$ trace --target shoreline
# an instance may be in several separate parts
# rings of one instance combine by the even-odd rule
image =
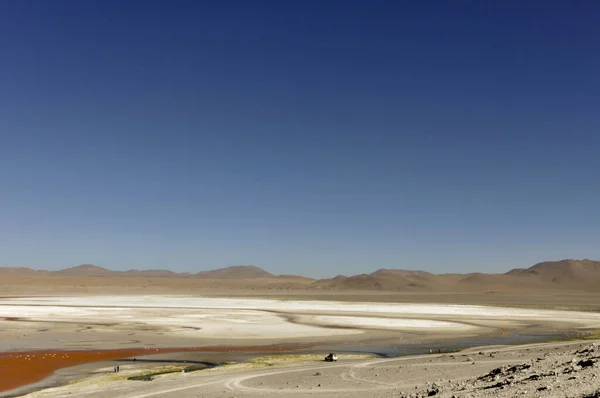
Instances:
[[[271,385],[264,387],[262,382],[249,387],[241,384],[240,381],[256,379],[276,375],[309,373],[313,376],[317,376],[329,369],[349,368],[381,373],[385,366],[397,367],[396,363],[403,364],[400,368],[410,369],[411,364],[418,369],[424,366],[436,366],[435,361],[447,361],[450,357],[461,368],[468,369],[467,373],[491,370],[496,364],[520,362],[535,363],[546,357],[548,353],[593,345],[598,346],[599,339],[556,342],[545,342],[508,346],[473,346],[451,353],[437,353],[401,356],[393,358],[384,358],[362,354],[340,354],[341,361],[335,364],[326,364],[318,354],[278,354],[258,357],[246,362],[227,364],[227,366],[205,369],[201,372],[192,372],[193,377],[208,378],[212,380],[216,377],[222,379],[228,389],[238,390],[244,396],[243,391],[249,392],[263,388],[273,393],[280,390]],[[105,391],[110,391],[111,386],[124,386],[132,375],[141,372],[151,373],[153,368],[127,368],[124,376],[112,376],[112,372],[108,372],[96,367],[95,372],[85,377],[79,378],[73,382],[28,392],[32,397],[61,396],[68,394],[73,390],[78,394],[86,394],[87,389],[94,385],[101,385]],[[167,383],[181,379],[176,370],[160,374],[151,387],[168,387]],[[474,367],[464,367],[464,360],[471,366],[489,355],[492,366]],[[190,385],[185,384],[164,392],[184,391],[198,386],[195,382]],[[465,388],[465,382],[459,380],[456,385],[462,392]],[[374,389],[373,393],[391,383],[384,383],[380,381],[372,382],[385,384]],[[362,395],[370,389],[360,388],[356,392]],[[511,359],[499,360],[503,353],[508,355]],[[424,383],[425,393],[430,387],[431,383]],[[149,392],[147,396],[156,396],[156,392]],[[314,392],[327,393],[325,389]],[[206,385],[214,384],[211,380]],[[366,380],[361,377],[355,380]],[[298,392],[308,392],[306,389]],[[542,351],[548,352],[542,355]]]
[[[122,380],[120,376],[110,376],[114,365],[122,364],[124,369],[155,368],[166,363],[174,368],[188,362],[199,364],[249,361],[261,355],[288,354],[321,355],[324,351],[341,353],[346,357],[354,355],[374,355],[395,358],[426,354],[459,352],[477,347],[514,347],[520,345],[572,341],[600,328],[600,313],[490,306],[483,304],[382,303],[254,299],[190,297],[178,296],[150,296],[98,296],[92,297],[62,296],[0,300],[2,315],[0,330],[6,351],[0,353],[0,396],[17,396],[34,391],[41,391],[100,373],[106,376],[105,381]],[[132,358],[148,358],[148,363],[131,366]]]
[[[280,344],[245,346],[174,347],[154,348],[131,348],[100,350],[46,350],[12,351],[0,352],[0,372],[3,376],[0,380],[0,396],[12,395],[18,390],[23,390],[49,379],[58,371],[76,366],[111,361],[120,362],[129,360],[134,363],[133,358],[144,360],[147,356],[160,354],[191,353],[201,352],[206,353],[249,353],[292,352],[296,350],[312,348],[315,344],[297,344],[284,343]]]
[[[61,386],[97,375],[97,369],[102,368],[102,363],[112,361],[118,364],[129,364],[136,363],[132,358],[140,359],[139,363],[149,363],[153,362],[186,365],[191,365],[200,362],[192,359],[154,360],[149,358],[164,354],[204,353],[211,354],[226,354],[234,357],[227,360],[222,356],[205,368],[217,366],[230,362],[239,363],[251,362],[265,357],[254,354],[270,354],[275,357],[284,357],[292,355],[320,355],[325,351],[335,351],[346,357],[363,355],[384,358],[408,358],[431,354],[444,354],[468,352],[472,350],[513,347],[559,343],[575,343],[589,341],[586,337],[595,337],[593,332],[583,336],[581,332],[576,332],[580,337],[572,337],[568,334],[540,336],[529,336],[525,334],[514,334],[521,340],[514,340],[510,343],[501,343],[503,336],[500,332],[489,335],[482,335],[471,338],[450,338],[443,341],[434,341],[427,343],[401,345],[400,351],[393,352],[388,346],[386,350],[375,350],[376,346],[368,344],[361,347],[343,347],[326,344],[280,344],[249,346],[219,346],[176,348],[131,348],[108,350],[37,350],[0,353],[0,371],[7,361],[19,359],[22,366],[13,367],[13,376],[26,374],[25,369],[31,370],[31,361],[39,362],[53,354],[64,360],[57,363],[47,363],[48,367],[36,373],[35,378],[17,380],[13,377],[11,388],[6,389],[7,383],[0,380],[0,396],[12,397]],[[79,366],[98,364],[87,372],[74,377],[68,372],[56,380],[51,380],[58,372]],[[148,367],[150,372],[155,367]]]

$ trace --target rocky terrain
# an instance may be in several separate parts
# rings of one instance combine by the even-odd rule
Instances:
[[[399,395],[406,398],[439,397],[482,397],[516,397],[520,396],[529,397],[567,397],[600,398],[600,346],[597,342],[573,350],[563,351],[556,347],[554,352],[542,349],[538,349],[540,353],[535,359],[528,359],[521,362],[517,361],[497,367],[482,375],[457,381],[447,380],[441,380],[431,383],[427,382],[425,387],[414,393]],[[464,360],[465,366],[476,366],[478,362],[482,361],[482,357],[496,358],[499,353],[492,351],[487,353],[482,352],[467,356],[463,355],[455,356]],[[535,348],[527,351],[536,352]]]

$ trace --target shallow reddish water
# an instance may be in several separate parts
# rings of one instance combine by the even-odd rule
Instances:
[[[184,348],[138,348],[107,350],[39,350],[23,352],[8,352],[0,353],[0,392],[8,391],[23,386],[40,381],[51,375],[58,369],[87,363],[137,357],[153,354],[182,352],[268,352],[281,350],[288,351],[312,347],[310,345],[270,345],[266,346],[231,346]]]

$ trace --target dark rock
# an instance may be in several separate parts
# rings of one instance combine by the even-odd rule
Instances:
[[[593,343],[593,344],[585,348],[575,352],[578,354],[588,354],[593,353],[598,350],[598,347],[597,343]]]
[[[494,369],[487,374],[478,378],[478,380],[485,381],[493,381],[498,380],[498,376],[509,376],[514,374],[518,372],[524,372],[532,366],[529,364],[520,364],[516,365],[510,367],[504,366]]]
[[[533,365],[529,364],[521,364],[519,365],[515,365],[507,369],[507,373],[510,374],[515,373],[518,371],[523,371],[529,369]]]
[[[591,366],[595,366],[594,365],[596,362],[596,360],[592,359],[588,359],[586,360],[582,360],[577,363],[577,365],[582,367],[583,368]]]
[[[534,381],[539,380],[543,377],[541,375],[535,374],[533,375],[532,375],[525,379],[525,380],[530,381]]]
[[[582,396],[582,398],[600,398],[600,390],[599,390],[594,393]]]

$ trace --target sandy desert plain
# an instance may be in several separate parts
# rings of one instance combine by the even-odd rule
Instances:
[[[435,275],[419,271],[382,270],[352,277],[341,276],[326,280],[273,275],[255,267],[234,267],[194,275],[155,271],[118,272],[87,265],[54,272],[0,267],[0,396],[55,397],[260,397],[267,396],[412,397],[432,396],[443,397],[600,397],[600,263],[588,260],[562,260],[500,274]],[[338,352],[340,359],[332,364],[322,361],[327,352]]]

